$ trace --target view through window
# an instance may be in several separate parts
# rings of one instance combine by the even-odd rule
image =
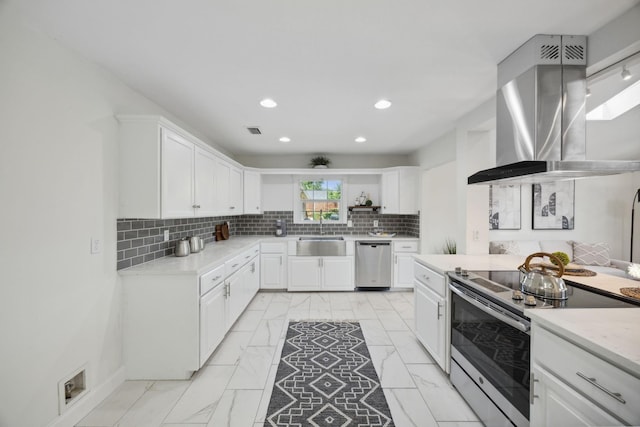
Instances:
[[[341,218],[342,188],[342,180],[302,180],[300,183],[300,194],[301,220],[306,221],[319,221],[321,214],[323,221],[331,221],[340,222]]]

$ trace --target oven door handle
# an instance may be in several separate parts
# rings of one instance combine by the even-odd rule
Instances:
[[[523,332],[528,333],[530,330],[530,325],[520,322],[510,317],[505,315],[501,312],[484,305],[466,295],[466,294],[450,284],[449,287],[451,291],[467,302],[478,308],[488,314],[506,323]]]

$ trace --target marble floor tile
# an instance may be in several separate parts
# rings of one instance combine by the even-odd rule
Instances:
[[[312,308],[309,312],[309,319],[314,320],[327,320],[332,319],[332,313],[330,307],[331,306],[326,306],[326,308],[315,308],[317,309]]]
[[[292,297],[295,293],[289,293],[285,291],[285,292],[274,292],[271,301],[272,303],[283,302],[289,303],[290,302]]]
[[[278,343],[275,349],[274,354],[272,361],[272,364],[278,364],[281,358],[282,353],[285,341],[285,340],[284,336]]]
[[[163,422],[162,427],[207,427],[206,423],[179,423],[164,423]]]
[[[391,300],[391,304],[396,312],[404,319],[414,317],[414,305],[410,303],[405,299],[401,298],[400,300],[392,301]]]
[[[289,307],[290,301],[285,301],[287,302],[281,301],[283,302],[272,302],[264,313],[263,318],[267,320],[272,319],[279,319],[277,318],[283,319],[286,317]]]
[[[312,293],[310,296],[310,307],[312,310],[315,306],[316,307],[327,305],[330,310],[330,299],[327,293],[322,292],[318,292],[316,293]]]
[[[413,332],[409,331],[389,331],[388,334],[402,360],[406,364],[421,364],[435,363],[424,348],[418,341]]]
[[[265,386],[266,381],[273,359],[275,347],[264,347],[248,346],[241,357],[236,369],[227,386],[228,389],[258,389],[262,390]]]
[[[117,427],[156,427],[162,424],[164,419],[190,384],[190,381],[155,381],[117,423]]]
[[[405,323],[411,331],[411,332],[415,334],[415,317],[406,317],[408,318],[403,318],[403,319]]]
[[[421,427],[438,427],[438,424],[432,415],[419,392],[414,388],[395,388],[393,389],[384,389],[384,393],[392,415],[395,426],[400,427],[410,426]]]
[[[310,317],[310,310],[290,310],[286,313],[285,318],[287,322],[292,321],[308,320]]]
[[[266,310],[273,297],[274,293],[262,292],[258,292],[253,299],[249,305],[247,309],[250,310]]]
[[[372,361],[383,388],[414,388],[416,387],[410,375],[394,346],[368,346]]]
[[[366,319],[364,320],[360,320],[360,324],[367,346],[392,346],[393,343],[388,335],[381,322],[377,319]]]
[[[285,321],[284,319],[272,319],[268,320],[261,320],[256,329],[250,342],[250,345],[255,346],[276,346],[281,338]]]
[[[253,425],[262,394],[262,390],[233,390],[229,389],[224,393],[212,417],[208,424],[208,427],[245,427]]]
[[[343,310],[332,310],[332,316],[331,318],[338,321],[341,320],[345,320],[349,321],[353,320],[357,320],[357,317],[354,312],[350,309],[345,309]]]
[[[312,294],[308,293],[297,293],[292,295],[289,307],[290,310],[309,310],[310,308],[311,298]]]
[[[266,311],[264,310],[245,310],[240,316],[233,326],[232,325],[231,331],[254,331],[263,317]]]
[[[239,361],[242,354],[248,346],[255,331],[236,332],[230,331],[216,350],[207,362],[210,365],[236,365]]]
[[[371,292],[367,294],[367,298],[372,306],[376,310],[393,310],[393,306],[392,306],[387,298],[380,292]]]
[[[351,309],[358,319],[377,319],[376,313],[369,301],[364,296],[359,299],[351,302],[350,301]]]
[[[347,293],[338,292],[340,293],[331,293],[329,297],[332,311],[339,310],[351,310],[351,302],[348,297]]]
[[[235,366],[225,365],[218,366],[214,365],[206,365],[204,368],[197,372],[190,385],[177,403],[165,418],[164,423],[173,423],[177,424],[184,423],[201,423],[206,424],[211,417],[226,388],[227,384],[235,370]]]
[[[278,364],[273,364],[270,369],[267,379],[266,385],[263,391],[259,407],[257,412],[255,422],[264,424],[267,415],[268,407],[271,398],[273,387],[275,383],[276,376],[278,367]]]
[[[475,414],[451,384],[448,378],[437,365],[431,364],[406,365],[406,366],[424,400],[431,410],[436,420],[441,421],[479,421]]]
[[[409,330],[409,327],[396,311],[392,310],[386,310],[382,311],[377,311],[377,315],[385,330],[390,331],[402,331]]]
[[[153,384],[153,381],[126,381],[121,385],[107,398],[77,424],[78,427],[90,427],[113,426],[135,403]]]
[[[475,422],[453,421],[445,421],[443,422],[438,422],[438,426],[441,427],[484,427],[483,423],[479,421]]]

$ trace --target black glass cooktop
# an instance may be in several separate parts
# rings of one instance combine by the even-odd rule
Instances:
[[[576,308],[628,308],[640,306],[640,301],[637,301],[603,291],[599,291],[571,281],[563,277],[566,285],[568,298],[564,301],[537,299],[543,301],[545,305],[552,305],[557,307]],[[487,293],[498,293],[513,290],[520,290],[520,281],[522,274],[518,271],[472,271],[469,277],[463,278],[483,288]]]

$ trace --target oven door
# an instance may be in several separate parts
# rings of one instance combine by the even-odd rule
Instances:
[[[514,314],[467,288],[450,282],[452,300],[451,311],[451,335],[452,357],[479,389],[486,394],[502,413],[508,417],[515,425],[528,425],[529,413],[530,348],[529,321]]]

